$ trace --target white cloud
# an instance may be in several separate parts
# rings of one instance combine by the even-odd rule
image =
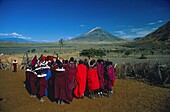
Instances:
[[[144,36],[150,33],[152,31],[148,30],[145,30],[137,32],[138,35]]]
[[[135,35],[131,34],[133,35],[130,34],[129,35],[121,36],[121,38],[125,39],[129,39],[129,40],[133,39],[137,37],[141,37],[139,35]]]
[[[115,31],[115,33],[123,35],[126,34],[124,31]]]
[[[15,32],[11,33],[7,34],[9,33],[0,33],[0,37],[3,37],[1,36],[6,37],[11,37],[16,38],[27,39],[31,39],[31,37],[24,36]]]
[[[158,23],[162,23],[164,21],[162,20],[157,20],[159,21],[147,23],[146,25],[154,25]]]
[[[156,30],[158,28],[153,27],[152,30]]]
[[[129,30],[133,33],[140,31],[144,30],[142,29],[144,28],[132,28]]]
[[[164,21],[160,20],[157,22],[160,23]]]
[[[155,22],[151,22],[151,23],[146,24],[148,25],[153,25],[157,23]]]
[[[86,26],[82,24],[79,26],[83,27]]]

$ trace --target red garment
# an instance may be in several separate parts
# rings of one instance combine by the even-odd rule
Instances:
[[[47,60],[45,61],[49,61],[50,60],[53,64],[54,61],[53,56],[47,56]]]
[[[42,56],[41,59],[41,60],[45,61],[46,60],[46,56]]]
[[[13,63],[14,72],[15,71],[17,71],[17,63]]]
[[[100,88],[103,89],[104,89],[104,65],[100,63],[98,63],[97,66],[97,71],[99,79]]]
[[[70,88],[73,89],[75,88],[77,84],[76,79],[76,75],[77,69],[74,63],[71,63],[69,64],[65,67],[68,74],[69,84]]]
[[[97,71],[97,68],[90,68],[88,69],[87,78],[88,84],[88,88],[90,91],[94,90],[99,89],[100,86],[99,83]]]
[[[72,92],[69,86],[69,82],[68,78],[67,71],[54,71],[55,72],[52,72],[53,77],[54,75],[54,98],[57,99],[63,100],[69,102],[71,102],[73,99]]]
[[[114,73],[114,68],[112,66],[108,66],[107,68],[108,70],[107,75],[108,73],[108,78],[110,79],[108,79],[110,83],[109,86],[109,88],[112,88],[113,87],[116,80],[115,71]]]
[[[54,70],[57,69],[58,69],[58,65],[55,65],[53,68]]]
[[[78,98],[81,98],[85,91],[86,87],[86,82],[87,72],[87,68],[83,65],[85,64],[80,64],[77,66],[77,70],[78,70],[76,74],[76,77],[77,85],[74,91],[74,95]]]
[[[115,71],[114,73],[114,68],[112,66],[108,66],[107,68],[108,70],[107,75],[108,73],[109,80],[116,80]]]
[[[29,73],[29,77],[30,87],[31,94],[35,95],[36,93],[37,95],[37,91],[36,82],[37,78],[36,74],[35,74],[32,72],[26,72]]]
[[[37,61],[37,56],[35,56],[32,61],[31,64],[32,68],[33,67],[37,64],[38,60]]]
[[[46,77],[43,77],[39,78],[39,79],[37,87],[38,85],[38,93],[40,97],[46,96],[45,95],[45,89],[48,88],[48,84],[45,78]]]

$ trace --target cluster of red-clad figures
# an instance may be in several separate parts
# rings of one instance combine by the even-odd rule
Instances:
[[[114,85],[116,78],[114,71],[114,67],[112,66],[112,62],[108,61],[105,61],[101,59],[95,60],[88,60],[86,59],[77,61],[72,57],[68,60],[60,60],[57,56],[57,58],[52,57],[54,56],[50,56],[44,57],[46,56],[41,55],[39,59],[37,59],[37,56],[34,57],[29,67],[27,67],[26,72],[26,76],[25,85],[28,92],[30,93],[31,97],[35,97],[39,98],[41,102],[45,101],[43,97],[48,97],[51,101],[55,101],[59,104],[63,104],[68,103],[68,104],[73,101],[73,96],[74,98],[83,99],[85,95],[86,96],[92,99],[95,99],[95,96],[101,97],[106,96],[111,97],[113,93],[112,89]]]

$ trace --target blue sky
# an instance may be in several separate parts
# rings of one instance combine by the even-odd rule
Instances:
[[[137,37],[141,37],[155,30],[170,20],[170,0],[0,0],[0,37],[9,37],[22,38],[34,40],[39,41],[45,41],[54,42],[60,39],[67,39],[75,37],[87,32],[92,29],[96,27],[100,27],[116,36],[127,39],[131,39]]]

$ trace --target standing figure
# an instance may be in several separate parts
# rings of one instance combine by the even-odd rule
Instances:
[[[67,71],[62,67],[62,63],[59,63],[58,66],[58,68],[53,71],[52,74],[54,77],[54,97],[55,99],[58,103],[59,104],[63,105],[65,102],[69,102],[68,103],[72,101],[73,99],[72,92],[69,86],[69,83]]]
[[[27,77],[26,83],[26,87],[30,93],[31,95],[31,97],[37,97],[37,88],[36,84],[37,78],[37,74],[36,76],[37,73],[30,69],[27,69],[26,72],[26,77]],[[28,80],[30,82],[27,83]]]
[[[95,91],[98,91],[99,87],[100,87],[98,77],[97,69],[96,65],[96,61],[95,60],[91,60],[90,62],[89,60],[89,68],[87,72],[87,77],[88,87],[91,97],[91,99],[95,99],[94,94]]]
[[[13,62],[13,72],[17,72],[17,61],[15,59]]]
[[[73,88],[75,88],[77,84],[76,79],[76,74],[77,70],[76,66],[74,62],[74,58],[72,56],[69,61],[69,63],[65,68],[68,73],[69,83],[70,88],[73,90],[75,89]]]
[[[101,59],[97,60],[97,71],[99,80],[100,88],[98,93],[99,97],[103,97],[104,85],[104,67],[103,60],[99,60]]]
[[[83,61],[81,59],[79,62],[79,66],[78,64],[77,69],[76,77],[77,85],[74,91],[74,95],[78,98],[83,98],[86,87],[86,80],[87,74],[87,70],[86,66],[85,66]]]
[[[40,63],[41,66],[37,67],[35,70],[37,74],[37,85],[38,95],[40,99],[41,103],[42,102],[46,101],[42,98],[46,95],[45,92],[46,88],[48,88],[48,84],[46,79],[47,75],[47,74],[44,73],[44,68],[45,70],[44,66],[45,67],[43,63]]]
[[[112,62],[109,62],[107,67],[107,71],[108,79],[107,78],[105,87],[106,88],[108,92],[108,95],[110,98],[113,93],[112,89],[114,86],[114,85],[116,78],[114,70],[114,67],[112,66]]]

